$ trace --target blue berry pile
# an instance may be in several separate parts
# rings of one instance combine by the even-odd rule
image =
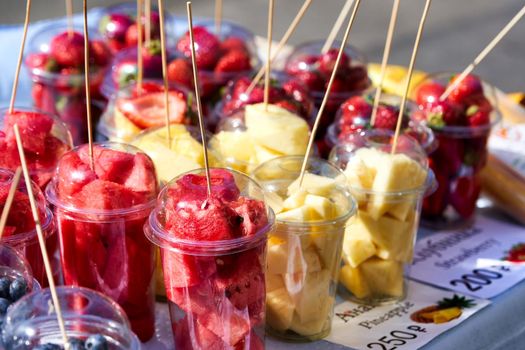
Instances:
[[[0,278],[0,317],[5,316],[7,310],[10,305],[18,300],[28,292],[28,286],[26,281],[24,278],[20,277],[13,279],[5,276]]]

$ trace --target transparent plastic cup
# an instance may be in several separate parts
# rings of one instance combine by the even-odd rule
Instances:
[[[301,220],[281,219],[276,214],[276,225],[269,235],[267,261],[267,329],[270,334],[289,341],[312,341],[324,338],[330,333],[341,254],[342,245],[346,222],[355,214],[355,202],[344,184],[344,176],[340,169],[327,161],[317,158],[310,158],[306,172],[324,177],[323,182],[330,181],[334,187],[321,195],[337,208],[337,214],[330,218],[312,220],[305,217]],[[276,196],[282,199],[287,198],[289,186],[299,178],[303,157],[290,156],[277,158],[264,163],[254,170],[252,174],[255,180],[265,189],[269,203],[278,214],[281,205],[277,205]],[[310,183],[305,181],[303,185],[306,192]]]
[[[139,92],[136,84],[129,85],[125,88],[119,91],[111,97],[97,127],[100,141],[129,142],[133,139],[143,130],[149,127],[161,126],[165,126],[165,101],[163,84],[160,81],[148,80],[143,83],[143,90]],[[170,120],[175,124],[188,124],[193,115],[192,94],[185,88],[177,84],[170,84],[169,91]]]
[[[115,143],[94,144],[95,170],[99,176],[107,180],[96,179],[88,164],[81,162],[88,154],[88,145],[80,146],[67,153],[60,162],[55,176],[46,189],[47,199],[54,207],[60,241],[60,250],[65,284],[86,287],[99,291],[117,302],[128,315],[133,330],[143,342],[148,340],[154,335],[154,304],[155,292],[154,288],[155,252],[154,248],[145,237],[143,227],[154,205],[157,191],[157,181],[152,160],[134,146]],[[75,182],[79,179],[88,180],[88,184],[83,185]],[[128,177],[124,179],[120,177],[122,173],[128,173]],[[133,168],[129,170],[129,162],[133,162]]]
[[[17,188],[17,192],[8,217],[6,228],[2,237],[2,243],[15,249],[23,255],[31,267],[32,274],[41,286],[48,287],[48,282],[41,250],[38,240],[37,232],[34,226],[25,182],[22,177]],[[49,208],[41,190],[37,187],[35,183],[32,183],[33,191],[39,212],[43,235],[45,240],[46,247],[50,260],[54,278],[56,284],[61,284],[62,278],[59,251],[58,237],[52,211]],[[14,174],[10,170],[0,169],[0,186],[7,191],[11,186]],[[5,206],[3,202],[0,206]]]
[[[385,130],[375,130],[360,134],[362,142],[358,145],[338,145],[333,150],[330,159],[345,171],[349,188],[358,203],[357,215],[348,222],[343,243],[343,264],[339,277],[342,295],[356,302],[372,305],[390,304],[405,298],[407,291],[406,276],[411,265],[423,198],[435,190],[435,182],[432,171],[428,169],[428,162],[425,152],[411,137],[400,135],[395,156],[400,157],[394,162],[391,154],[393,133]],[[374,190],[374,186],[382,184],[382,179],[386,179],[394,173],[395,179],[390,179],[390,190]],[[372,181],[372,186],[363,185],[368,180]],[[402,180],[403,175],[408,177]]]
[[[57,116],[66,123],[72,135],[75,144],[87,143],[87,117],[85,91],[85,82],[83,69],[77,68],[63,68],[59,71],[48,71],[31,65],[30,55],[40,53],[49,54],[51,41],[57,35],[67,31],[67,25],[62,25],[51,24],[44,27],[33,35],[28,43],[29,49],[29,54],[24,61],[33,83],[32,90],[33,104],[39,109]],[[99,92],[110,57],[106,57],[105,65],[97,66],[92,65],[90,69],[90,85],[91,101],[92,123],[96,125],[106,101]],[[97,39],[96,35],[90,33],[90,43]],[[75,32],[83,33],[83,28],[75,27]]]
[[[431,123],[427,123],[427,127],[431,128],[437,140],[438,146],[434,152],[429,155],[431,168],[434,172],[439,185],[438,190],[424,201],[422,215],[422,225],[437,229],[443,229],[466,226],[474,220],[477,200],[481,191],[480,171],[485,167],[488,155],[487,143],[491,130],[502,119],[498,108],[495,88],[486,82],[482,82],[484,95],[491,105],[490,123],[479,126],[437,126]],[[421,84],[431,81],[439,82],[446,86],[455,73],[442,73],[428,76]]]
[[[84,287],[57,287],[57,292],[65,325],[67,335],[70,341],[74,338],[84,341],[90,336],[97,334],[103,336],[107,342],[109,349],[137,350],[141,347],[136,335],[131,331],[129,322],[123,310],[113,301],[107,297],[95,291],[85,288]],[[52,300],[49,288],[43,290],[27,295],[9,309],[6,318],[3,338],[6,348],[16,350],[35,349],[38,345],[53,344],[64,347],[56,315],[52,307]]]
[[[14,113],[29,113],[33,117],[26,119],[17,119],[19,128],[24,146],[27,165],[32,179],[41,189],[45,189],[47,184],[53,175],[58,161],[63,154],[72,148],[72,140],[71,135],[66,125],[54,115],[32,108],[18,106],[14,108]],[[8,112],[8,108],[0,108],[0,143],[0,148],[3,154],[0,160],[0,168],[9,169],[15,171],[18,166],[20,166],[20,161],[13,130],[7,130],[12,124],[6,125],[6,119]],[[44,122],[42,124],[38,123],[40,119]],[[9,134],[8,138],[5,136]]]
[[[242,215],[251,223],[243,229],[251,231],[231,239],[205,240],[190,237],[182,238],[169,226],[174,224],[170,216],[177,215],[173,207],[180,208],[184,200],[176,202],[177,194],[187,197],[190,206],[195,195],[205,194],[205,188],[194,182],[196,174],[204,181],[204,168],[184,174],[170,182],[160,193],[157,204],[146,227],[146,236],[156,245],[160,247],[166,289],[176,347],[182,349],[240,348],[245,349],[264,349],[265,297],[265,265],[267,234],[274,224],[273,212],[264,204],[264,192],[252,179],[238,172],[219,168],[212,168],[212,192],[215,198],[220,197],[226,206],[233,208],[240,203],[244,203],[251,207],[249,217]],[[186,192],[188,188],[181,188],[181,183],[187,185],[189,180],[197,187],[196,191]],[[232,175],[224,184],[220,183],[217,173]],[[202,196],[203,204],[209,200]],[[195,217],[200,222],[207,219]],[[229,238],[234,232],[227,232]],[[238,223],[248,222],[244,220]]]

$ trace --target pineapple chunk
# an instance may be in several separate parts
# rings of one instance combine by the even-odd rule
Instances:
[[[278,152],[272,150],[266,147],[256,144],[254,144],[255,155],[255,159],[251,159],[257,161],[253,163],[255,164],[261,164],[269,160],[285,155],[285,154]]]
[[[211,141],[212,148],[226,159],[230,158],[242,162],[250,162],[255,152],[251,138],[247,132],[242,132],[222,131],[217,134],[214,137]]]
[[[318,312],[317,316],[309,322],[303,322],[300,318],[298,312],[294,313],[292,321],[290,327],[290,329],[299,334],[304,336],[308,336],[315,340],[318,338],[315,336],[330,328],[330,313],[332,310],[334,303],[334,298],[329,296],[323,301],[322,308]]]
[[[340,233],[332,232],[328,234],[321,228],[321,232],[317,233],[311,233],[310,235],[311,241],[316,248],[321,259],[322,265],[326,267],[334,266],[340,259],[341,246]]]
[[[331,282],[332,282],[331,276],[329,270],[325,269],[320,271],[307,273],[304,285],[300,293],[292,297],[295,301],[295,310],[301,323],[308,323],[324,317],[326,316],[326,304],[330,299]]]
[[[313,195],[309,194],[305,196],[304,205],[311,208],[311,212],[316,214],[318,220],[329,220],[337,217],[337,211],[335,206],[333,202],[326,198],[321,196]]]
[[[273,274],[267,273],[266,276],[266,291],[267,293],[278,289],[285,288],[283,277],[281,274]]]
[[[284,211],[295,209],[300,207],[304,205],[305,204],[305,200],[308,193],[302,189],[292,194],[287,198],[284,200],[283,207]]]
[[[114,127],[117,132],[116,137],[110,137],[110,141],[124,142],[128,142],[132,139],[143,130],[138,127],[133,123],[117,108],[115,108],[113,121],[114,123]]]
[[[293,301],[285,288],[280,288],[266,293],[266,320],[271,327],[277,330],[282,331],[290,328],[294,313],[294,305]]]
[[[303,178],[302,189],[306,190],[308,193],[324,197],[330,197],[331,192],[333,191],[337,183],[335,179],[330,178],[309,173],[305,173]],[[299,190],[299,179],[296,179],[288,188],[288,195],[295,193]]]
[[[255,143],[275,152],[288,155],[302,155],[305,153],[309,136],[309,126],[305,120],[283,108],[269,104],[267,110],[263,103],[245,106],[245,115],[244,115],[247,132]]]
[[[403,264],[399,262],[391,260],[384,260],[374,257],[363,262],[359,267],[361,273],[369,288],[372,295],[378,296],[401,297],[403,294]]]
[[[314,219],[314,213],[311,212],[311,208],[306,206],[302,206],[297,208],[286,211],[282,211],[276,215],[276,219],[279,221],[302,222],[306,222]]]
[[[283,210],[284,206],[284,202],[281,197],[277,194],[273,192],[270,192],[266,191],[264,195],[265,195],[265,199],[268,204],[276,214],[281,212]]]
[[[309,247],[304,248],[301,243],[300,237],[293,235],[286,241],[276,244],[268,243],[267,260],[267,272],[271,274],[289,274],[313,272],[321,270],[321,261],[314,247],[310,245]]]
[[[344,265],[340,271],[339,277],[339,281],[354,295],[358,298],[364,298],[370,295],[370,291],[367,283],[364,279],[359,269],[358,268],[354,268],[348,265]]]
[[[372,241],[372,237],[363,223],[359,218],[354,218],[348,223],[345,229],[343,244],[343,258],[350,266],[355,268],[364,261],[376,254],[376,247]]]

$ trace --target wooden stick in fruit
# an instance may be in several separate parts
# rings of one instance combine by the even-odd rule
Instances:
[[[305,1],[280,41],[272,52],[271,57],[272,61],[276,58],[279,53],[286,44],[291,36],[294,32],[301,20],[307,10],[312,2],[312,0],[305,0]],[[245,93],[249,96],[255,87],[259,82],[265,73],[266,66],[262,66],[258,72],[251,82]]]
[[[142,28],[142,13],[143,5],[142,0],[137,0],[137,18],[136,16],[137,33],[138,36],[137,41],[137,90],[140,95],[142,92],[143,68],[143,62],[142,49],[143,45],[142,34],[143,33]]]
[[[221,31],[222,13],[222,0],[215,0],[215,21],[216,33],[219,37]]]
[[[197,66],[196,61],[195,46],[193,29],[192,12],[191,2],[187,1],[187,6],[188,28],[190,38],[191,52],[191,56],[193,71],[193,75],[198,116],[200,130],[202,141],[204,156],[204,163],[206,175],[207,183],[207,188],[208,196],[212,195],[211,194],[211,180],[209,166],[206,135],[204,127],[202,107],[199,89],[199,80]]]
[[[160,39],[161,47],[162,69],[163,81],[164,89],[165,111],[165,121],[167,132],[166,131],[167,143],[169,148],[171,144],[171,133],[169,113],[169,90],[167,74],[167,68],[166,45],[166,41],[164,29],[164,13],[163,0],[158,0],[158,6],[160,26]]]
[[[391,44],[393,37],[397,20],[397,16],[400,2],[400,0],[394,0],[388,29],[387,34],[385,46],[382,60],[381,67],[379,82],[377,86],[374,101],[371,117],[371,125],[374,126],[378,106],[381,95],[381,92],[383,84],[391,48]]]
[[[410,85],[418,51],[421,37],[423,32],[431,2],[431,0],[426,0],[425,6],[421,17],[415,41],[409,65],[407,75],[404,92],[399,109],[398,117],[391,151],[391,155],[395,153],[397,147],[397,143],[401,127],[404,112],[408,96],[409,90]]]
[[[16,98],[18,84],[20,71],[23,55],[27,33],[30,16],[31,6],[31,0],[27,0],[26,7],[26,11],[22,38],[17,64],[17,68],[16,68],[14,81],[12,89],[11,98],[8,113],[13,113],[14,105]]]
[[[325,54],[332,46],[343,24],[345,19],[350,11],[354,0],[347,0],[343,7],[326,40],[321,50],[321,53]]]
[[[461,82],[466,76],[472,72],[475,68],[487,55],[520,20],[525,14],[525,5],[494,38],[478,55],[471,64],[469,64],[465,70],[456,78],[452,84],[450,84],[443,94],[439,97],[441,101],[445,100],[449,95]]]
[[[151,0],[145,0],[145,5],[144,3],[145,9],[145,43],[146,47],[149,47],[150,42],[151,38]]]
[[[87,0],[83,0],[83,23],[84,45],[84,60],[85,88],[86,98],[87,120],[88,141],[90,162],[91,169],[94,170],[93,145],[92,129],[91,108],[90,82],[89,67],[89,40],[87,20]]]
[[[66,11],[67,21],[68,35],[70,39],[73,35],[73,7],[72,0],[65,0],[66,4]]]
[[[57,316],[59,327],[61,333],[65,348],[69,350],[69,345],[64,322],[62,315],[61,308],[57,294],[55,284],[48,254],[47,253],[46,247],[41,225],[37,206],[35,200],[31,184],[31,180],[27,166],[22,142],[17,123],[13,127],[16,139],[17,146],[24,177],[33,218],[35,223],[36,230],[44,264],[46,274],[48,281],[53,303]]]
[[[269,0],[268,13],[267,39],[267,51],[266,70],[265,75],[264,98],[264,104],[266,111],[268,106],[269,98],[270,83],[271,61],[272,61],[271,54],[272,39],[273,25],[273,18],[274,0]]]
[[[16,170],[12,180],[12,183],[6,199],[2,213],[0,217],[0,241],[1,241],[7,221],[10,209],[17,189],[19,182],[21,174],[21,169],[19,166]]]
[[[361,0],[356,0],[354,6],[353,10],[351,15],[341,43],[334,67],[328,83],[327,88],[317,114],[311,133],[302,166],[299,179],[299,187],[303,186],[302,185],[308,162],[312,149],[315,138],[316,133],[323,113],[328,100],[329,94],[336,76],[342,55],[349,37],[350,32],[354,22]]]

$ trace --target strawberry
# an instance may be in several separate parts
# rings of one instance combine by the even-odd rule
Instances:
[[[285,69],[288,74],[293,75],[297,75],[303,72],[308,71],[313,71],[317,62],[317,56],[303,56],[286,63]]]
[[[295,114],[299,114],[300,106],[297,102],[283,99],[274,103],[273,104],[280,107],[285,109]]]
[[[506,253],[506,257],[503,259],[505,260],[518,263],[525,261],[525,244],[523,243],[519,243],[517,244],[512,246],[510,250]]]
[[[336,76],[333,81],[330,91],[330,93],[335,93],[335,94],[347,92],[348,90],[348,86],[343,78]],[[327,90],[329,81],[327,80],[325,83],[325,90],[326,88]]]
[[[44,70],[49,72],[53,72],[58,69],[58,65],[56,61],[49,54],[45,53],[34,53],[30,54],[26,60],[28,66],[33,69],[39,69]]]
[[[99,40],[95,40],[90,43],[90,60],[94,65],[98,67],[102,67],[106,66],[109,62],[111,58],[111,54],[109,48],[105,44],[105,43]]]
[[[286,94],[293,97],[295,101],[302,102],[309,101],[310,99],[308,90],[304,84],[300,81],[296,79],[292,79],[287,81],[282,85],[282,87]]]
[[[330,77],[335,66],[336,60],[340,49],[332,48],[327,51],[327,52],[323,54],[318,58],[319,70],[322,73]],[[347,54],[343,52],[339,64],[339,69],[343,67],[349,67],[351,60]]]
[[[465,147],[463,139],[448,137],[440,133],[436,133],[436,137],[439,145],[432,157],[435,161],[437,166],[441,172],[450,176],[456,176],[461,168],[465,153]]]
[[[434,193],[424,200],[423,205],[423,215],[427,217],[437,217],[441,215],[446,208],[448,201],[447,201],[449,189],[449,185],[448,176],[445,174],[443,174],[431,158],[429,161],[429,167],[433,170],[438,186]]]
[[[125,43],[126,38],[126,34],[129,27],[134,24],[133,20],[129,16],[125,14],[119,13],[113,13],[105,16],[101,21],[99,27],[99,32],[104,36],[111,41],[114,41],[121,44]]]
[[[325,83],[321,76],[316,72],[310,71],[302,71],[295,75],[297,79],[298,79],[303,82],[304,85],[311,91],[325,91]]]
[[[138,28],[135,22],[133,24],[129,26],[126,32],[125,39],[125,43],[124,47],[131,47],[136,45],[138,41]],[[144,38],[144,28],[142,37]]]
[[[241,77],[235,81],[230,84],[231,88],[231,95],[233,99],[237,99],[241,97],[242,94],[243,96],[245,92],[249,86],[251,82],[251,80],[247,77]]]
[[[374,124],[374,128],[381,129],[385,129],[394,130],[396,127],[399,112],[396,108],[392,106],[380,105],[377,109],[375,122]]]
[[[479,181],[475,176],[461,176],[451,183],[450,204],[455,208],[459,215],[464,218],[470,218],[474,213],[476,206],[476,202],[478,198],[481,188]]]
[[[347,83],[348,87],[348,91],[359,91],[364,90],[370,86],[370,82],[366,68],[363,66],[357,66],[349,69],[347,73],[343,74],[346,78]]]
[[[149,77],[156,78],[162,78],[162,63],[161,46],[159,40],[153,40],[148,47],[143,47],[142,53],[143,57],[143,63],[144,75]]]
[[[480,109],[478,106],[474,105],[470,107],[469,107],[466,112],[467,120],[468,125],[472,127],[484,126],[490,123],[490,114],[484,110]]]
[[[364,97],[360,96],[353,96],[348,99],[341,105],[340,109],[342,113],[340,123],[344,125],[363,124],[367,124],[371,116],[372,110],[372,106]]]
[[[245,51],[239,50],[231,50],[219,59],[215,67],[214,71],[217,73],[224,73],[235,72],[248,71],[252,68],[251,66],[250,57]]]
[[[195,45],[197,68],[208,70],[213,68],[217,61],[220,50],[220,42],[216,36],[208,31],[205,27],[197,26],[193,30]],[[177,42],[177,49],[185,55],[186,57],[191,58],[191,50],[189,34],[188,32]]]
[[[185,58],[177,58],[170,62],[167,68],[167,73],[169,81],[178,83],[188,88],[192,88],[193,84],[193,73],[191,63]]]
[[[56,60],[59,65],[67,67],[82,67],[84,60],[84,39],[83,35],[77,32],[73,32],[71,36],[68,32],[64,32],[59,34],[52,39],[50,46],[50,55]]]
[[[463,115],[460,111],[458,106],[447,100],[443,101],[439,101],[439,100],[432,103],[426,104],[426,110],[428,123],[432,126],[437,128],[445,126],[462,125],[463,123]]]
[[[416,93],[416,102],[421,106],[425,106],[430,103],[431,104],[435,103],[439,101],[439,97],[445,92],[445,87],[440,83],[432,81],[423,84],[418,87]]]
[[[239,50],[248,53],[248,50],[244,42],[241,38],[232,36],[227,38],[220,43],[220,47],[222,52],[225,53],[234,50]]]
[[[466,100],[474,96],[483,95],[483,88],[481,82],[477,76],[471,75],[467,75],[459,84],[450,94],[448,98],[452,101],[458,104],[465,104]],[[456,76],[451,80],[451,84],[455,82]]]

